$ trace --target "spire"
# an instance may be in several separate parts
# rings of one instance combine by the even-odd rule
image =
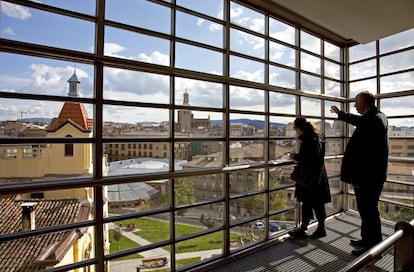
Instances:
[[[183,105],[189,105],[189,93],[187,91],[187,89],[186,89],[183,95]]]
[[[79,88],[80,82],[77,77],[76,72],[76,70],[74,70],[74,73],[67,82],[69,83],[69,91],[68,96],[75,97],[79,97]]]

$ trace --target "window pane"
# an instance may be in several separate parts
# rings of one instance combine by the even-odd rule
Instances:
[[[176,137],[184,138],[197,136],[202,137],[210,137],[208,136],[216,137],[223,134],[222,127],[212,127],[218,125],[222,125],[223,116],[221,113],[205,111],[201,111],[189,110],[184,109],[182,110],[177,110],[175,113],[176,122],[175,123],[175,133]]]
[[[231,113],[230,116],[230,136],[239,137],[247,137],[264,136],[264,116],[262,115],[235,114]]]
[[[376,60],[369,60],[360,63],[352,64],[349,67],[349,74],[350,80],[354,80],[369,77],[375,76],[377,72],[376,69]]]
[[[314,73],[319,74],[321,73],[321,66],[320,64],[321,62],[319,58],[313,56],[302,52],[301,55],[301,69]]]
[[[77,96],[91,98],[94,94],[94,70],[93,66],[81,63],[76,63],[14,54],[4,53],[0,53],[0,63],[8,63],[14,65],[0,65],[0,90],[5,92],[18,93],[38,94],[62,96],[68,96],[70,91],[71,84],[69,80],[73,79],[73,83]],[[44,111],[51,110],[47,107],[22,109],[18,104],[14,104],[15,110],[19,111],[36,113],[39,117],[43,115],[40,110]],[[38,101],[33,103],[41,104],[42,102]],[[0,115],[5,113],[0,111]],[[7,105],[10,107],[14,105]]]
[[[296,63],[295,62],[296,57],[295,54],[295,49],[281,45],[281,44],[270,41],[269,44],[269,60],[280,64],[292,67],[295,67]]]
[[[407,51],[382,57],[380,59],[380,73],[383,74],[389,73],[402,70],[414,68],[414,50],[411,50]]]
[[[105,44],[104,53],[106,56],[117,57],[117,58],[134,60],[138,61],[163,65],[169,65],[169,41],[160,38],[148,36],[130,31],[123,30],[111,27],[105,27]]]
[[[321,101],[318,99],[308,98],[302,97],[301,111],[303,115],[307,115],[320,116],[321,114]]]
[[[301,31],[301,48],[305,49],[316,54],[320,55],[321,53],[321,40],[318,38],[310,34],[303,31]]]
[[[239,79],[251,81],[263,83],[264,79],[264,64],[262,63],[246,59],[234,56],[230,56],[230,76]]]
[[[308,91],[317,93],[321,93],[321,78],[314,76],[302,73],[301,76],[301,89],[305,91]]]
[[[406,96],[402,97],[392,98],[382,99],[381,102],[381,111],[383,111],[386,115],[390,116],[407,115],[414,115],[414,109],[412,101],[414,101],[414,96]]]
[[[223,26],[219,24],[197,17],[181,12],[177,12],[176,16],[176,32],[177,36],[191,40],[203,43],[222,48],[223,46]]]
[[[231,29],[230,32],[230,46],[231,50],[251,56],[263,59],[264,57],[264,39],[258,37],[239,30]]]
[[[395,92],[406,91],[414,89],[414,72],[405,72],[407,73],[396,74],[383,77],[380,78],[380,87],[381,93],[390,93]]]
[[[154,2],[148,1],[123,0],[122,5],[119,5],[119,2],[115,0],[107,0],[106,2],[105,15],[106,19],[144,28],[165,33],[170,33],[171,9],[161,5],[155,4]],[[126,7],[128,8],[121,8]]]
[[[295,71],[282,68],[276,66],[270,65],[269,68],[269,84],[272,85],[277,86],[294,89],[296,88],[296,75]]]
[[[125,123],[134,124],[131,126],[135,126],[137,130],[141,130],[145,131],[145,127],[158,124],[164,124],[160,128],[161,132],[153,136],[159,135],[160,136],[162,135],[166,137],[168,136],[168,127],[169,115],[168,110],[164,109],[156,108],[132,107],[125,106],[105,105],[103,107],[103,122],[108,124],[115,123]],[[137,136],[131,135],[132,138]],[[122,133],[120,129],[120,134]]]
[[[325,91],[324,93],[328,95],[337,97],[341,97],[343,96],[341,93],[341,83],[336,81],[330,81],[332,80],[325,79],[324,84],[325,82]]]
[[[196,80],[185,78],[181,78],[177,77],[175,80],[175,104],[178,105],[197,106],[201,106],[219,108],[223,108],[223,85],[219,83],[210,82],[206,81]]]
[[[404,48],[414,45],[414,28],[407,30],[394,35],[389,36],[379,40],[380,44],[379,46],[380,48],[380,54]]]
[[[376,52],[376,45],[375,41],[370,43],[364,44],[360,44],[349,48],[349,58],[350,62],[351,62],[371,57],[375,56]]]
[[[377,88],[377,82],[375,78],[373,79],[371,79],[354,82],[349,83],[350,95],[348,96],[352,97],[356,97],[356,96],[359,92],[368,90],[369,91],[372,93],[374,93]]]
[[[96,5],[95,0],[82,0],[62,1],[48,0],[44,0],[40,3],[53,6],[69,10],[87,14],[94,15],[96,7],[94,6]],[[7,5],[7,3],[3,1],[2,5],[6,3]]]
[[[175,66],[178,68],[188,69],[190,70],[213,74],[222,75],[222,53],[206,49],[185,44],[181,43],[176,43],[176,62]]]
[[[255,89],[235,86],[230,86],[230,109],[236,109],[253,111],[257,111],[264,112],[264,91]]]
[[[251,9],[241,5],[237,4],[234,2],[230,2],[230,21],[235,24],[256,32],[264,34],[264,15]]]
[[[231,165],[240,165],[258,162],[264,162],[264,141],[231,141],[230,144],[230,155]],[[236,192],[241,192],[240,190],[236,190]]]
[[[190,9],[219,19],[223,19],[223,0],[211,0],[207,1],[203,0],[177,0],[177,5],[179,5]]]
[[[122,69],[117,68],[105,67],[104,70],[104,99],[118,100],[142,102],[163,103],[169,103],[169,77],[162,75]]]
[[[325,57],[327,57],[331,59],[336,61],[340,61],[340,51],[341,51],[340,47],[337,46],[330,43],[326,41],[324,41],[324,53]]]
[[[335,63],[329,61],[325,61],[324,63],[325,67],[324,66],[325,72],[325,76],[330,77],[337,80],[341,79],[341,66]]]
[[[184,170],[193,170],[205,168],[223,167],[223,148],[224,144],[220,141],[193,141],[191,142],[176,142],[174,146],[174,152],[176,158],[187,158],[188,162],[182,165]],[[213,186],[212,184],[208,184],[205,186]],[[217,178],[212,178],[213,181]],[[203,178],[208,176],[202,176]],[[219,175],[216,176],[219,178]]]
[[[8,26],[6,31],[1,30],[0,37],[18,41],[26,42],[49,46],[57,47],[85,52],[94,52],[95,44],[95,23],[73,18],[36,9],[10,3],[2,1],[2,15],[0,18],[0,25]],[[33,25],[38,29],[48,30],[46,31],[33,31]],[[15,11],[15,9],[21,11],[18,15]],[[82,33],[82,39],[79,38],[79,33]]]
[[[294,114],[295,112],[295,98],[297,98],[293,95],[286,94],[273,92],[269,92],[269,103],[270,109],[268,110],[272,113],[277,113]]]
[[[294,45],[295,43],[295,28],[278,20],[271,18],[269,20],[269,36],[271,37],[290,44]]]

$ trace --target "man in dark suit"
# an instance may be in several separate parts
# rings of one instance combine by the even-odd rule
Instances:
[[[352,114],[341,111],[335,106],[331,107],[331,111],[338,114],[338,119],[346,122],[356,127],[347,145],[342,162],[341,171],[341,180],[345,182],[353,185],[357,204],[357,208],[361,218],[361,240],[351,240],[351,244],[358,247],[351,253],[358,256],[364,253],[370,248],[381,241],[382,237],[380,215],[378,209],[378,201],[387,175],[388,155],[388,124],[387,117],[383,113],[379,111],[375,105],[375,98],[370,92],[361,92],[356,96],[355,107],[359,115]]]

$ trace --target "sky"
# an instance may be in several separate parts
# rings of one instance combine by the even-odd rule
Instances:
[[[94,23],[84,21],[0,1],[0,38],[29,42],[85,52],[94,52]],[[66,96],[68,92],[68,80],[75,71],[80,83],[81,97],[93,98],[94,71],[92,65],[10,54],[0,52],[0,90],[6,92],[27,93]],[[104,71],[104,98],[108,99],[167,104],[170,100],[170,80],[167,76],[106,67]],[[143,62],[168,66],[170,61],[169,41],[159,37],[152,37],[106,26],[105,33],[105,55]],[[164,34],[170,34],[170,10],[166,7],[142,0],[107,0],[106,19],[149,29]],[[215,22],[177,11],[176,35],[181,38],[195,41],[222,48],[223,40],[223,27]],[[175,103],[181,105],[184,91],[190,93],[190,105],[221,108],[223,103],[223,85],[182,78],[175,78]],[[176,42],[176,67],[222,76],[222,54],[212,51]],[[0,120],[15,120],[20,118],[57,117],[63,103],[6,99],[0,99]],[[115,106],[104,106],[104,120],[116,122],[168,121],[168,111],[151,108],[135,108]],[[230,108],[264,112],[264,93],[259,90],[230,86]],[[260,58],[264,57],[265,41],[257,36],[231,29],[230,50]],[[262,63],[230,56],[230,77],[264,83],[264,68]],[[264,34],[264,16],[237,4],[231,3],[231,22],[253,31]],[[203,13],[218,19],[223,19],[222,0],[177,0],[177,4]],[[381,71],[385,73],[412,68],[414,64],[414,49],[402,54],[384,57],[381,62]],[[414,90],[414,72],[381,78],[381,87],[384,92]],[[94,14],[95,0],[45,0],[39,2],[90,15]],[[406,98],[383,99],[380,107],[388,115],[414,114],[411,100]],[[414,44],[414,28],[380,41],[382,53]],[[291,67],[295,66],[294,49],[271,42],[269,59]],[[269,78],[270,84],[293,89],[295,82],[294,72],[271,65]],[[272,112],[293,113],[295,97],[291,95],[271,94],[270,108]],[[272,19],[270,23],[270,36],[294,44],[294,28]],[[376,68],[375,60],[350,66],[351,80],[371,75]],[[351,62],[375,54],[374,42],[356,47],[350,51]],[[318,59],[304,52],[301,57],[302,69],[319,74],[321,70]],[[320,49],[320,40],[302,31],[301,45],[307,50],[318,53]],[[319,78],[307,75],[302,75],[302,90],[320,93]],[[351,84],[351,96],[364,89],[375,90],[376,80],[365,80]],[[319,102],[312,99],[303,99],[303,114],[319,115]],[[333,62],[325,62],[326,75],[339,80],[340,68]],[[331,44],[325,42],[325,54],[335,60],[339,60],[339,49]],[[326,81],[326,93],[335,96],[339,95],[339,84],[333,81]],[[196,111],[193,117],[200,118],[222,119],[219,113]],[[234,116],[234,118],[262,119],[260,116]],[[400,120],[406,125],[414,126],[414,121],[408,119]],[[91,118],[93,113],[91,105],[86,105]],[[328,110],[326,116],[334,117]]]

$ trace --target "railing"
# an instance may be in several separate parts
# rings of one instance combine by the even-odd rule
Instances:
[[[394,246],[394,272],[406,272],[413,271],[414,241],[414,218],[410,223],[402,221],[398,222],[395,227],[395,233],[393,234],[385,240],[375,246],[360,257],[351,262],[339,272],[349,272],[358,271],[369,264],[380,258],[383,253],[393,246]]]

